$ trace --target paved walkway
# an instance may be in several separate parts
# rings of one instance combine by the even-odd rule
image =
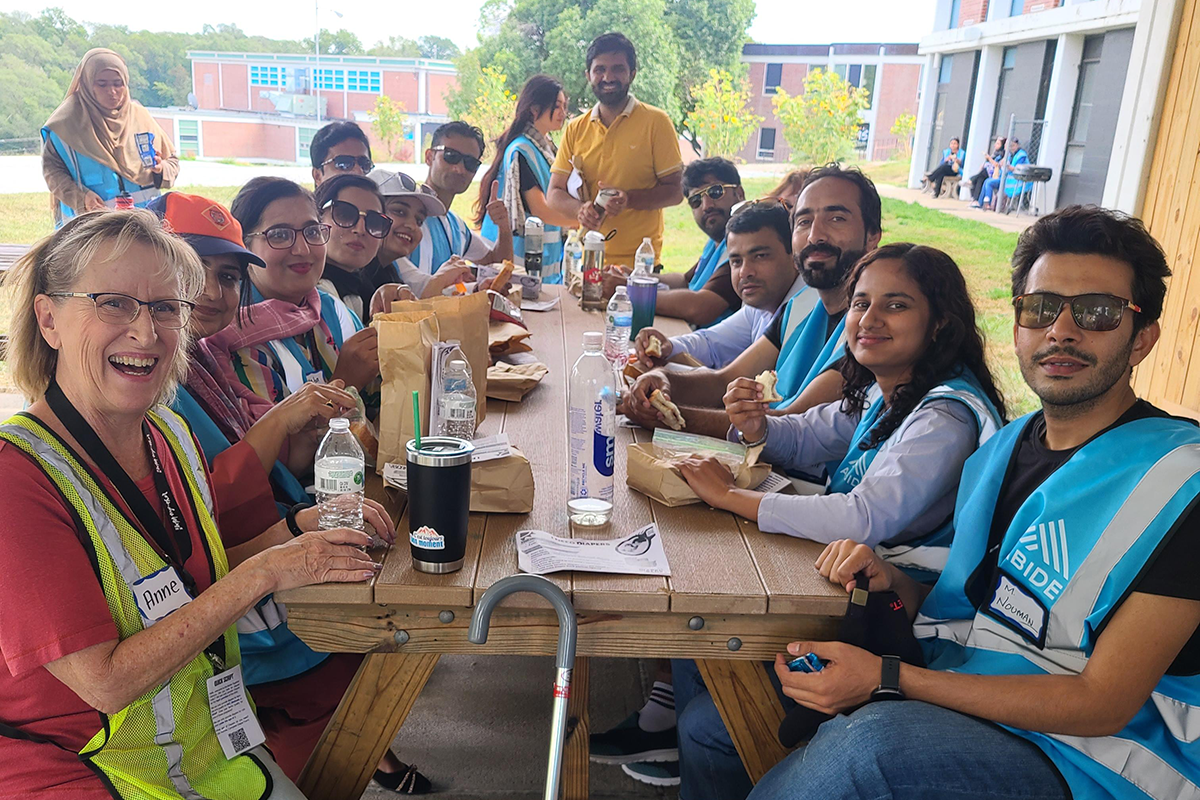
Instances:
[[[935,198],[931,195],[918,190],[880,183],[876,185],[881,196],[918,204],[956,217],[982,222],[1003,231],[1015,233],[1021,233],[1038,218],[1025,212],[1018,218],[1015,213],[1010,215],[970,208],[968,202],[947,198]]]

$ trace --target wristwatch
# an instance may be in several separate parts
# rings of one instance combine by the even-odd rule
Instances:
[[[901,659],[897,656],[885,654],[882,658],[880,685],[871,693],[872,700],[901,700],[906,698],[900,688],[899,683]]]
[[[764,432],[761,438],[755,441],[746,441],[744,435],[740,429],[737,430],[737,438],[740,443],[747,447],[753,448],[764,444],[767,439],[769,428],[764,428]]]
[[[294,505],[289,509],[285,516],[285,521],[288,528],[294,537],[301,536],[304,532],[299,526],[296,516],[297,512],[307,509],[313,504],[301,502]]]

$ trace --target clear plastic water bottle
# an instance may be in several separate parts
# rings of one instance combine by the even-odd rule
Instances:
[[[571,523],[583,526],[600,526],[609,522],[613,507],[615,452],[616,382],[615,371],[602,352],[604,336],[601,332],[586,332],[583,336],[583,353],[574,365],[569,382],[569,462],[568,515]]]
[[[654,270],[656,257],[652,242],[650,237],[644,237],[642,242],[635,254],[634,261],[633,274],[650,276],[654,274]]]
[[[626,286],[618,286],[607,307],[604,354],[614,366],[623,367],[629,352],[630,333],[633,322],[633,308]]]
[[[467,360],[453,357],[446,362],[441,378],[442,390],[439,399],[439,423],[437,435],[456,437],[470,442],[474,439],[476,420],[476,392]]]
[[[314,467],[319,513],[318,526],[322,531],[342,527],[364,530],[362,510],[365,487],[365,456],[357,438],[351,433],[349,419],[334,418],[329,421],[329,429],[317,450]]]
[[[572,278],[580,273],[583,257],[583,249],[579,229],[573,228],[568,231],[563,250],[563,259],[562,264],[563,280],[566,285],[570,285]]]

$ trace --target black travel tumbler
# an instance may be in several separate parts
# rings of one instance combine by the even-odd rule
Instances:
[[[408,500],[411,554],[414,570],[430,573],[447,573],[456,571],[463,566],[468,530],[473,443],[454,437],[423,437],[419,451],[413,439],[406,444]]]

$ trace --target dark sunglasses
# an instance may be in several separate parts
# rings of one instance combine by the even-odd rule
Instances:
[[[329,200],[321,209],[322,213],[331,209],[331,218],[335,224],[344,229],[353,229],[360,218],[364,219],[365,232],[374,238],[381,239],[385,238],[390,230],[393,222],[391,218],[375,210],[362,211],[356,206],[348,201],[336,200]]]
[[[481,159],[470,156],[443,145],[431,148],[435,151],[440,151],[445,162],[450,165],[455,165],[462,163],[468,171],[474,172],[478,170],[482,163]]]
[[[697,190],[688,195],[687,200],[690,207],[694,209],[699,208],[703,200],[703,196],[707,195],[710,199],[717,200],[723,197],[726,191],[738,188],[738,186],[733,184],[713,184]]]
[[[280,225],[269,228],[264,231],[245,234],[245,238],[256,236],[263,236],[270,248],[280,250],[289,249],[295,243],[297,233],[301,233],[306,243],[311,246],[319,246],[324,245],[329,241],[331,226],[323,223],[311,223],[300,229]]]
[[[373,161],[369,157],[363,156],[338,155],[326,160],[320,164],[321,169],[327,165],[332,164],[336,170],[343,172],[348,172],[355,168],[356,166],[360,168],[363,174],[369,173],[374,167]]]
[[[1135,312],[1142,312],[1141,307],[1123,298],[1101,293],[1092,293],[1073,296],[1063,296],[1047,292],[1022,294],[1013,299],[1017,325],[1024,328],[1043,329],[1053,325],[1058,318],[1064,306],[1069,306],[1075,324],[1082,330],[1093,331],[1111,331],[1119,327],[1126,307]]]

